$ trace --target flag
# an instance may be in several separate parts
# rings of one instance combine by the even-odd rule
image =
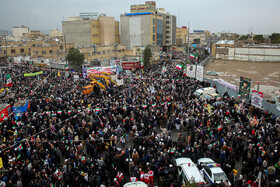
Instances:
[[[62,114],[62,111],[58,111],[57,114]]]
[[[60,70],[58,70],[58,77],[60,77]]]
[[[156,104],[152,104],[152,107],[156,107]]]
[[[219,133],[222,129],[222,126],[220,125],[218,125],[218,131]]]
[[[7,79],[6,84],[7,87],[11,87],[12,86],[12,82],[11,77],[10,75],[7,75],[6,78]]]
[[[143,105],[143,108],[147,108],[147,105]]]
[[[182,69],[183,65],[177,64],[176,67],[176,69]]]
[[[190,58],[194,59],[195,57],[195,55],[194,54],[190,54]]]

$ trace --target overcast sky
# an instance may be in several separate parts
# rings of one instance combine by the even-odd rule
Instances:
[[[247,34],[252,29],[255,34],[270,34],[274,32],[280,32],[280,0],[157,0],[157,8],[165,8],[169,13],[177,16],[177,27],[186,26],[189,20],[191,30],[196,29],[205,29],[214,32],[228,31],[243,34]],[[109,16],[115,17],[116,20],[120,20],[120,14],[126,13],[130,12],[130,5],[137,4],[144,4],[145,1],[135,0],[0,0],[0,30],[12,30],[12,26],[19,26],[24,25],[30,27],[31,30],[50,30],[56,28],[61,30],[63,17],[65,21],[69,17],[79,16],[79,12],[83,12],[88,11],[93,12],[104,13]]]

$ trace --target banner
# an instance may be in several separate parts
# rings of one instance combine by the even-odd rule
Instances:
[[[73,76],[74,80],[75,81],[79,80],[79,75],[75,75]]]
[[[252,91],[251,104],[254,106],[260,108],[262,108],[263,94],[263,92],[259,92],[255,90]]]
[[[116,82],[118,86],[124,85],[123,84],[123,79],[118,80],[117,78]]]
[[[196,79],[202,82],[203,82],[203,66],[197,66],[196,71]]]
[[[195,65],[189,65],[187,68],[187,76],[191,78],[195,78]]]
[[[240,94],[242,98],[246,98],[249,99],[250,90],[251,86],[251,79],[243,77],[240,77],[240,80],[239,93]]]
[[[0,112],[0,122],[4,120],[5,118],[9,118],[8,117],[11,112],[11,105],[9,104],[10,105],[6,104],[1,104],[0,107],[1,111]]]
[[[13,112],[16,113],[21,113],[26,112],[27,108],[28,110],[29,105],[29,101],[21,101],[17,102],[14,106],[15,107],[12,107]]]
[[[43,74],[43,71],[39,71],[41,72],[30,73],[26,73],[25,72],[24,77],[32,76],[34,76],[38,75]]]
[[[114,74],[112,73],[116,71],[116,70],[115,66],[107,66],[103,67],[93,67],[87,68],[87,75],[92,74],[102,74],[102,72],[108,73],[110,74]]]

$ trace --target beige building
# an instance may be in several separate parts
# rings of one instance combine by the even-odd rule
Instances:
[[[186,26],[181,27],[183,28],[177,28],[176,31],[176,45],[178,46],[182,46],[187,43],[187,39],[188,29]]]
[[[20,27],[13,27],[12,32],[13,36],[16,38],[22,38],[23,36],[23,34],[25,34],[29,33],[29,27],[22,26]]]
[[[123,58],[126,54],[125,46],[119,45],[109,45],[107,46],[98,46],[94,47],[80,48],[80,52],[84,54],[85,59],[89,62],[96,60],[103,60],[109,61],[114,58],[120,59],[118,58]]]
[[[58,37],[63,35],[63,33],[57,29],[52,29],[50,32],[50,37]]]
[[[105,45],[109,45],[117,43],[119,43],[119,23],[117,20],[116,22],[114,17],[109,17],[105,15],[101,15],[96,19],[85,19],[78,17],[74,17],[70,18],[69,17],[67,21],[63,21],[62,24],[63,32],[66,38],[66,42],[69,43],[74,43],[76,47],[81,48],[92,47],[93,45],[98,46]]]
[[[228,50],[230,47],[234,47],[235,45],[235,44],[234,40],[221,40],[219,41],[214,44],[213,45],[212,43],[211,54],[214,58],[218,54],[221,56],[226,55],[228,54]]]

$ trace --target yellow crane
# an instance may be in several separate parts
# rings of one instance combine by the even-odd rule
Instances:
[[[105,75],[100,75],[90,74],[90,78],[94,81],[98,82],[97,85],[98,83],[102,84],[95,79],[97,78],[101,78],[105,79],[105,80],[108,87],[110,81],[114,83],[116,86],[117,84],[114,80],[113,81],[109,75],[107,76],[105,76],[107,73],[102,72],[104,73],[102,74],[106,74]],[[103,83],[102,85],[104,86]]]

